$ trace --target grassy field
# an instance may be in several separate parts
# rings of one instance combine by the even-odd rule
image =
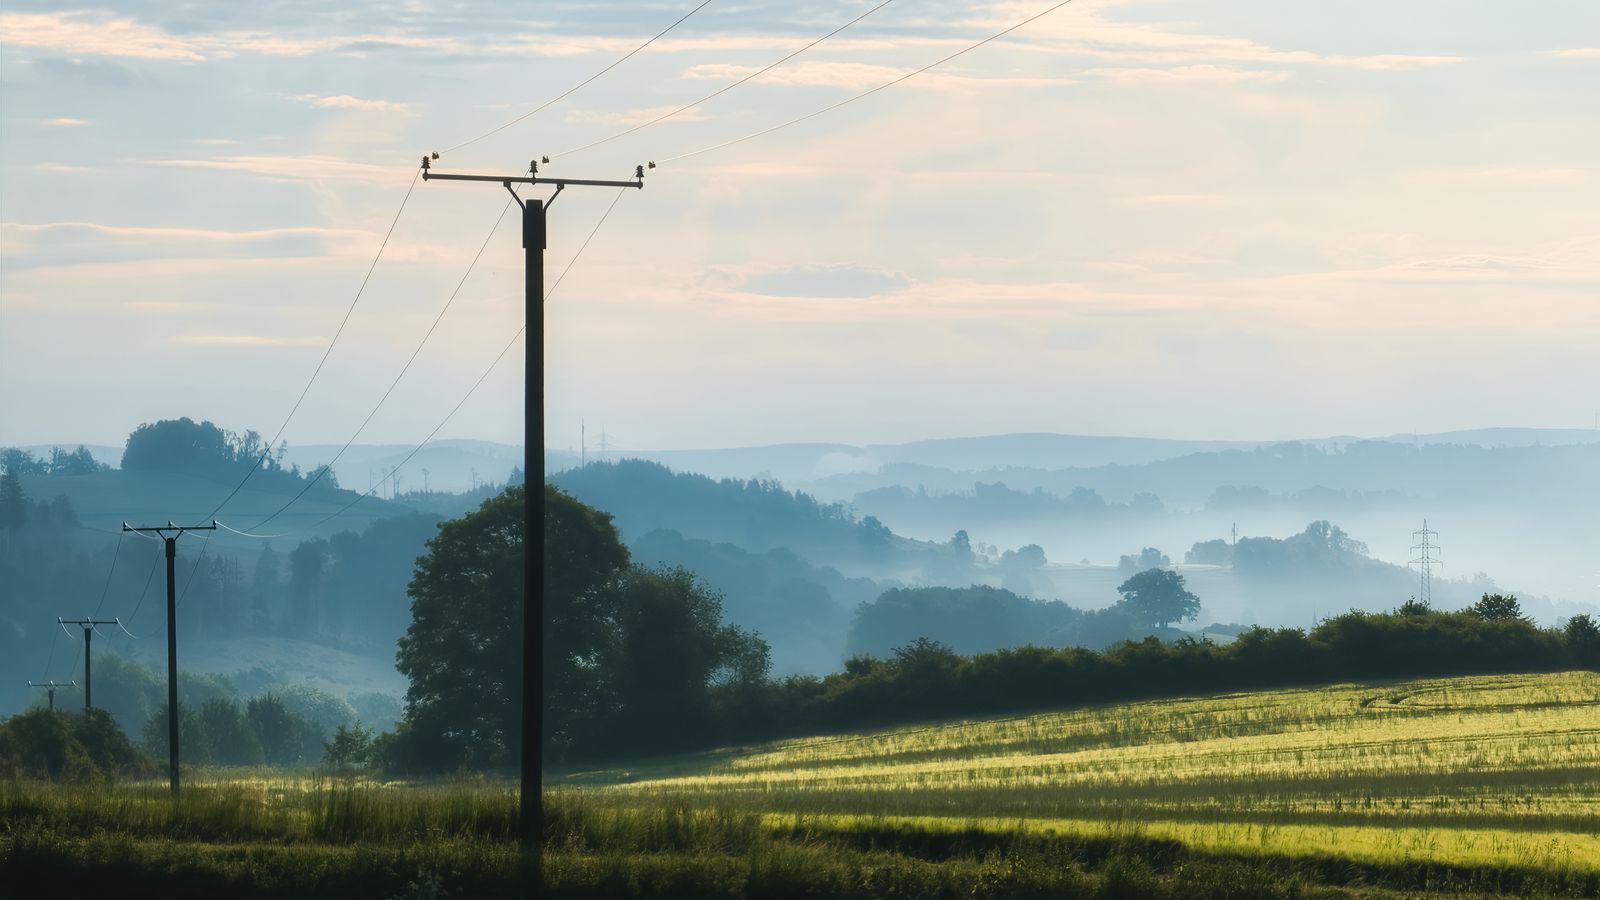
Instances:
[[[771,833],[797,841],[888,849],[935,847],[940,854],[983,859],[1019,846],[1090,856],[1117,848],[1182,847],[1182,859],[1250,865],[1282,884],[1392,886],[1398,889],[1595,895],[1600,889],[1600,674],[1478,677],[1333,687],[1150,702],[799,740],[630,767],[563,773],[554,794],[625,832],[629,818],[674,814],[725,822],[747,817]],[[561,866],[611,847],[578,837],[559,856]],[[652,847],[634,842],[641,859]]]
[[[551,897],[1089,897],[1600,896],[1600,674],[1567,673],[1386,683],[1151,702],[804,739],[548,776],[543,880]],[[527,895],[534,877],[531,859],[517,852],[514,786],[490,779],[425,785],[233,772],[201,772],[174,805],[160,783],[70,787],[0,782],[0,891],[22,896],[144,896],[158,883],[165,897],[495,897]]]

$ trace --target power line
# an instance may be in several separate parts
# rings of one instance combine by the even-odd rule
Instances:
[[[713,1],[705,0],[661,31],[598,72],[557,96],[547,101],[534,109],[480,135],[455,145],[440,152],[447,154],[480,141],[521,122],[571,95],[612,70],[666,35]]]
[[[333,458],[322,466],[291,499],[270,515],[250,527],[251,531],[261,528],[275,519],[297,502],[330,471],[332,467],[352,445],[383,406],[414,362],[460,293],[514,201],[508,200],[459,282],[406,362],[364,420]]]
[[[162,559],[162,551],[159,549],[153,560],[152,565],[143,588],[140,594],[133,614],[129,616],[130,622],[136,616],[143,603],[146,594],[153,579],[153,577]],[[69,667],[68,672],[75,670],[83,652],[83,648],[75,646],[75,651],[73,661]],[[95,617],[98,617],[100,607],[97,606]],[[159,543],[160,543],[160,538],[152,538]],[[52,646],[52,657],[53,655],[53,644]],[[102,605],[104,600],[102,596]]]
[[[590,149],[648,128],[696,107],[760,76],[833,37],[883,8],[895,0],[882,0],[878,4],[830,32],[814,40],[773,63],[691,103],[622,131],[559,154],[553,154],[552,159],[566,156]]]
[[[98,617],[110,588],[116,568],[122,541],[122,533],[119,532],[108,574],[93,616]]]
[[[218,504],[206,518],[214,518],[240,491],[268,457],[299,409],[329,358],[334,347],[338,342],[371,279],[372,275],[388,244],[421,174],[419,168],[402,199],[401,203],[355,295],[347,308],[335,333],[296,401],[274,435],[267,443],[261,455],[256,458],[249,470],[222,502]]]
[[[163,554],[158,552],[154,559],[143,588],[133,611],[128,617],[128,621],[135,621],[138,612],[142,609],[142,605],[147,594],[149,587],[153,580],[154,575],[161,562]]]
[[[257,534],[235,529],[219,521],[216,524],[221,528],[236,535],[248,538],[268,540],[278,538],[289,537],[293,532],[278,534]]]
[[[517,331],[473,384],[447,414],[420,443],[415,446],[391,471],[385,478],[342,508],[324,517],[307,530],[314,531],[329,521],[346,513],[362,500],[375,494],[385,481],[402,468],[439,433],[485,381],[525,332],[525,323]],[[620,190],[574,255],[544,295],[544,301],[548,301],[592,241],[619,202],[626,189]],[[525,484],[529,476],[524,472]]]
[[[663,163],[673,162],[721,149],[761,137],[834,111],[894,86],[984,46],[1068,5],[1073,0],[1061,0],[1050,7],[1011,26],[947,56],[876,87],[798,118],[744,136],[664,159]]]

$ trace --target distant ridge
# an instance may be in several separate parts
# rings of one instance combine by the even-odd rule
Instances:
[[[612,451],[603,457],[591,451],[588,460],[630,458],[653,460],[680,471],[694,471],[714,477],[771,478],[798,485],[839,474],[876,471],[884,465],[907,464],[961,471],[984,471],[1014,467],[1051,470],[1119,465],[1141,465],[1198,453],[1245,450],[1282,443],[1303,443],[1325,448],[1369,440],[1397,443],[1481,445],[1488,447],[1600,443],[1600,431],[1585,429],[1546,429],[1505,427],[1422,434],[1398,434],[1375,438],[1345,435],[1331,437],[1254,441],[1208,441],[1134,437],[1028,433],[931,439],[895,444],[789,443],[755,447],[657,451],[647,450]],[[579,465],[578,455],[569,451],[546,451],[546,471],[555,472]]]
[[[1488,447],[1600,443],[1600,431],[1584,429],[1493,427],[1413,435],[1405,433],[1374,437],[1348,435],[1303,439],[1248,441],[1216,441],[1045,433],[1023,433],[928,439],[908,442],[858,445],[828,442],[798,442],[749,447],[675,450],[614,450],[602,455],[591,448],[588,460],[635,458],[657,461],[679,471],[692,471],[719,478],[769,478],[800,485],[838,474],[875,472],[884,465],[905,464],[961,471],[984,471],[1014,467],[1050,470],[1118,465],[1142,465],[1197,453],[1245,450],[1281,443],[1304,443],[1324,448],[1368,440],[1398,443],[1478,445]],[[479,482],[503,483],[523,459],[521,446],[466,438],[436,441],[417,453],[404,470],[404,491],[423,487],[422,468],[429,468],[429,487],[457,493],[471,489],[474,469]],[[344,487],[359,490],[406,457],[414,445],[396,444],[352,444],[334,469]],[[338,445],[290,445],[284,462],[310,470],[337,453]],[[546,450],[546,472],[561,471],[579,465],[580,455],[571,450]],[[86,445],[97,460],[115,467],[120,464],[122,447]],[[52,448],[75,449],[78,443],[28,445],[20,448],[47,459]]]

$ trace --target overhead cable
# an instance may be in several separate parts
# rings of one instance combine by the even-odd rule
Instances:
[[[646,48],[707,6],[713,0],[705,0],[661,31],[593,75],[530,111],[521,115],[514,119],[475,137],[457,144],[440,152],[447,154],[478,142],[525,120],[571,95],[612,70]]]
[[[326,516],[310,527],[313,532],[329,521],[346,513],[366,497],[373,496],[379,487],[401,469],[425,446],[439,433],[490,375],[526,330],[526,322],[511,338],[457,403],[423,440],[416,445],[383,479],[340,509]],[[546,290],[543,300],[548,301],[592,241],[626,191],[625,187],[620,190],[579,248],[550,287]]]
[[[111,585],[120,553],[123,532],[119,532],[108,574],[95,610],[91,617],[97,617],[102,609]]]
[[[673,162],[711,152],[761,137],[834,111],[885,90],[942,65],[1009,34],[1069,4],[1073,0],[1062,0],[1040,12],[947,56],[876,87],[810,113],[774,126],[741,137],[663,159],[661,163]]]
[[[376,267],[384,252],[422,172],[419,167],[406,191],[391,223],[360,285],[323,354],[294,404],[274,435],[266,444],[261,454],[254,460],[251,467],[225,498],[205,518],[213,518],[236,496],[267,458],[271,456],[273,446],[277,443],[296,414],[319,376],[346,327],[369,282]]]
[[[560,158],[593,148],[648,128],[679,115],[754,79],[766,73],[842,32],[893,2],[895,0],[882,0],[874,6],[830,32],[810,42],[780,59],[697,100],[622,131],[558,154],[552,154],[551,158]]]
[[[332,459],[322,465],[298,492],[277,510],[250,527],[250,532],[259,529],[271,522],[297,502],[331,470],[333,466],[352,445],[383,406],[417,358],[458,296],[515,200],[514,196],[507,200],[489,233],[485,238],[459,282],[408,359],[363,421]]]

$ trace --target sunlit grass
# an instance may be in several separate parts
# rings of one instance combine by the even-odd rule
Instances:
[[[1421,862],[1465,866],[1516,866],[1588,874],[1600,869],[1600,674],[1574,673],[1437,679],[1148,702],[786,741],[653,765],[565,773],[559,789],[616,811],[706,807],[759,815],[765,826],[791,832],[850,830],[859,826],[991,832],[1115,839],[1131,836],[1174,841],[1208,853],[1335,857],[1391,866]]]
[[[1600,896],[1600,674],[1566,673],[1361,684],[1137,703],[793,740],[547,774],[544,868],[550,896],[759,897],[1268,897],[1404,894]],[[504,896],[526,891],[533,863],[519,850],[516,783],[490,778],[401,783],[360,775],[186,769],[181,797],[174,802],[164,780],[88,785],[0,782],[0,877],[73,878],[74,891],[96,896],[123,884],[188,885],[180,896]]]

